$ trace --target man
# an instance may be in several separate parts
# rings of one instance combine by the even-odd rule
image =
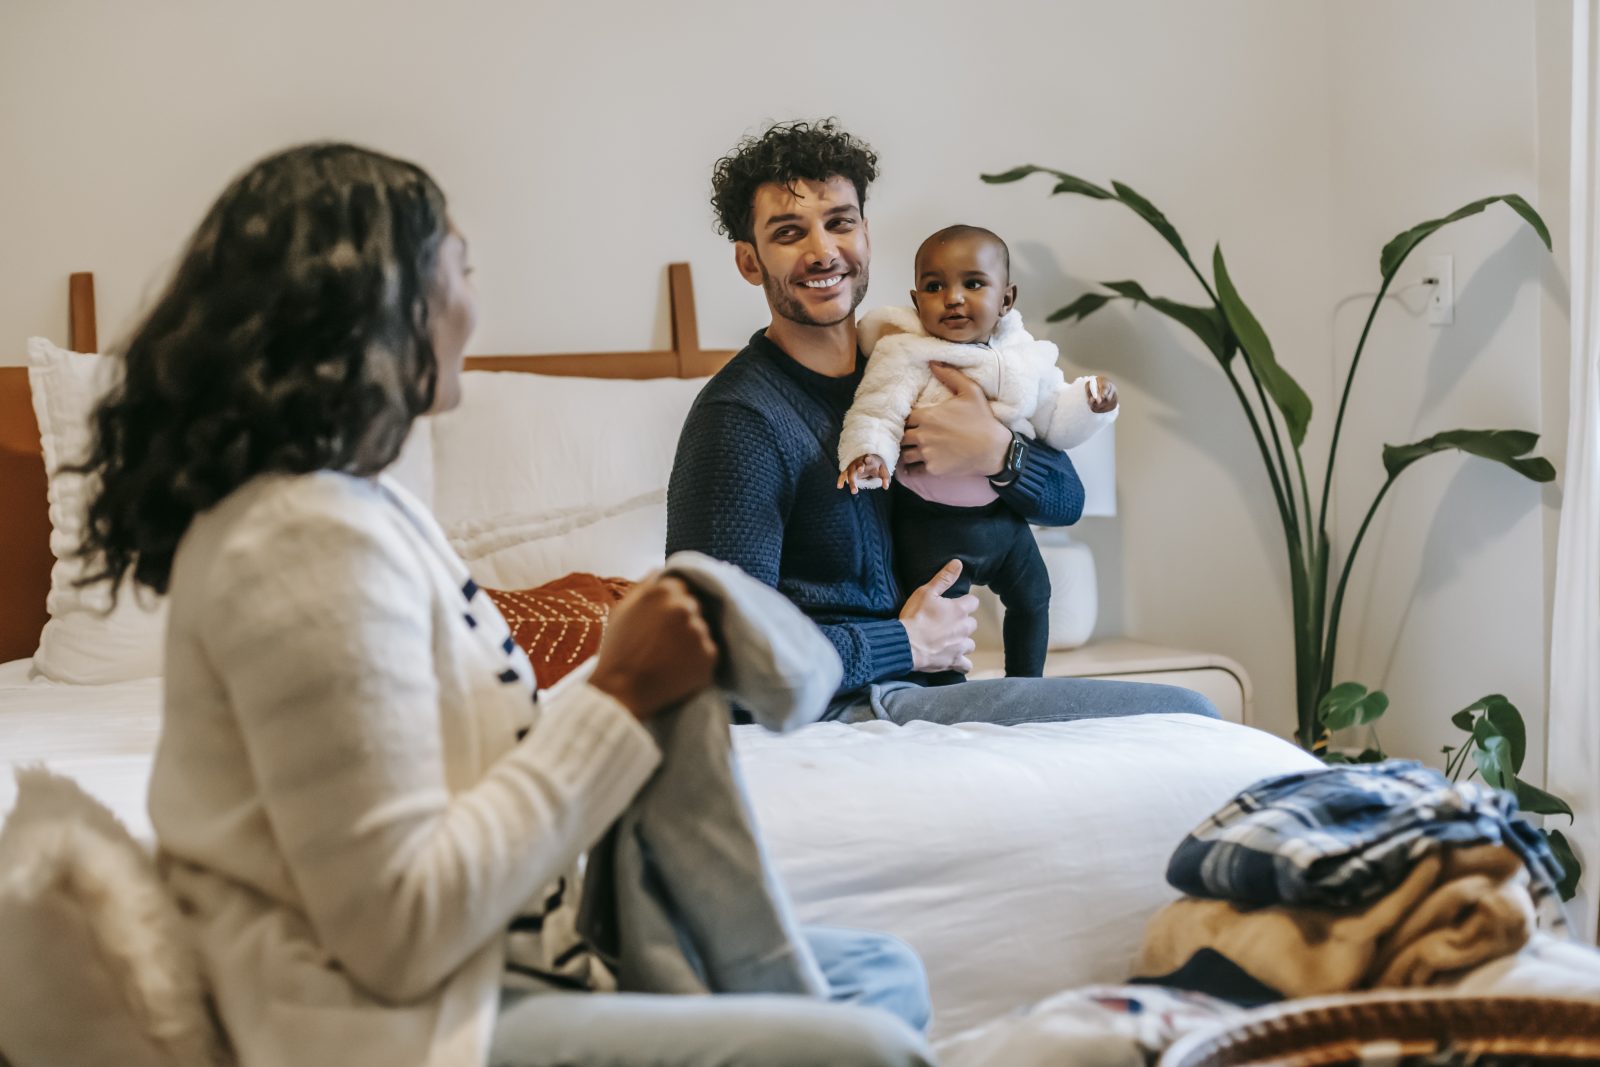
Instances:
[[[829,122],[779,124],[743,142],[714,167],[713,188],[720,229],[734,244],[736,265],[746,281],[763,289],[773,319],[700,393],[684,425],[669,487],[667,550],[695,549],[732,562],[783,592],[820,626],[839,652],[845,677],[827,715],[834,718],[1013,723],[1153,712],[1216,713],[1205,697],[1177,688],[1077,679],[1010,678],[958,685],[937,684],[970,671],[977,598],[942,596],[961,574],[958,560],[903,599],[894,576],[888,492],[851,493],[837,488],[837,438],[866,363],[857,348],[855,311],[866,294],[872,248],[863,204],[878,163],[869,146]],[[1004,504],[1037,525],[1069,525],[1082,513],[1083,489],[1067,455],[1014,434],[991,414],[987,400],[971,380],[952,369],[935,370],[954,396],[943,403],[911,412],[901,458],[936,475],[986,475]]]

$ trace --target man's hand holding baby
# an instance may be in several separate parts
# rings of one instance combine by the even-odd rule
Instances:
[[[1010,430],[993,415],[988,399],[975,381],[954,367],[936,363],[931,366],[932,374],[953,394],[948,399],[929,406],[915,408],[907,420],[902,442],[902,460],[909,466],[922,465],[930,475],[993,475],[1003,466],[1011,438]]]
[[[945,598],[945,594],[961,575],[963,563],[956,558],[949,562],[927,583],[913,591],[898,617],[906,631],[912,655],[913,670],[931,672],[950,670],[968,674],[972,669],[971,654],[975,648],[977,597],[970,593],[954,598]]]

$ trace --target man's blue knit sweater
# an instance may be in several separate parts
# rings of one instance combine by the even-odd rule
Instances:
[[[706,385],[693,405],[681,433],[668,492],[667,553],[693,549],[733,563],[786,595],[819,625],[838,650],[844,669],[841,691],[912,675],[912,656],[905,629],[897,618],[904,596],[894,576],[889,493],[869,490],[856,495],[837,488],[837,440],[866,364],[859,353],[855,372],[834,378],[808,370],[760,333]],[[1067,455],[1034,442],[1020,477],[996,491],[1024,520],[1037,525],[1068,525],[1081,515],[1084,491]]]

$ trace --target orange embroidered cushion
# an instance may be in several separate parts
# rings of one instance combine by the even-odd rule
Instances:
[[[550,686],[597,652],[612,608],[635,583],[627,579],[605,578],[586,573],[574,573],[534,588],[513,591],[485,590],[506,620],[517,643],[528,655],[540,687]]]

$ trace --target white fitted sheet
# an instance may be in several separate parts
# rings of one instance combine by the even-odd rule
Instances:
[[[1146,919],[1176,894],[1164,882],[1166,860],[1182,835],[1239,789],[1267,775],[1316,764],[1310,756],[1274,737],[1242,726],[1178,715],[1011,727],[820,723],[783,738],[746,726],[735,730],[741,768],[770,849],[804,921],[882,930],[902,937],[918,950],[928,968],[936,1012],[935,1039],[978,1025],[1064,988],[1125,978]],[[0,666],[0,759],[10,765],[41,762],[75,779],[110,807],[143,840],[152,837],[144,799],[159,725],[159,680],[86,687],[29,681],[10,664]],[[11,808],[16,791],[12,774],[0,772],[0,815]]]
[[[743,769],[770,848],[803,921],[862,927],[897,934],[917,949],[928,969],[935,1008],[934,1038],[976,1026],[1062,989],[1126,979],[1149,915],[1179,894],[1165,883],[1166,862],[1183,835],[1242,788],[1262,777],[1318,765],[1314,758],[1281,739],[1243,726],[1184,715],[1152,715],[1013,727],[820,723],[785,738],[742,730],[739,740]]]
[[[26,660],[0,665],[0,761],[7,765],[0,773],[0,815],[10,811],[16,795],[12,766],[41,763],[78,781],[88,792],[107,805],[139,839],[153,839],[145,804],[151,760],[159,730],[161,681],[157,678],[103,685],[74,685],[27,679]]]

